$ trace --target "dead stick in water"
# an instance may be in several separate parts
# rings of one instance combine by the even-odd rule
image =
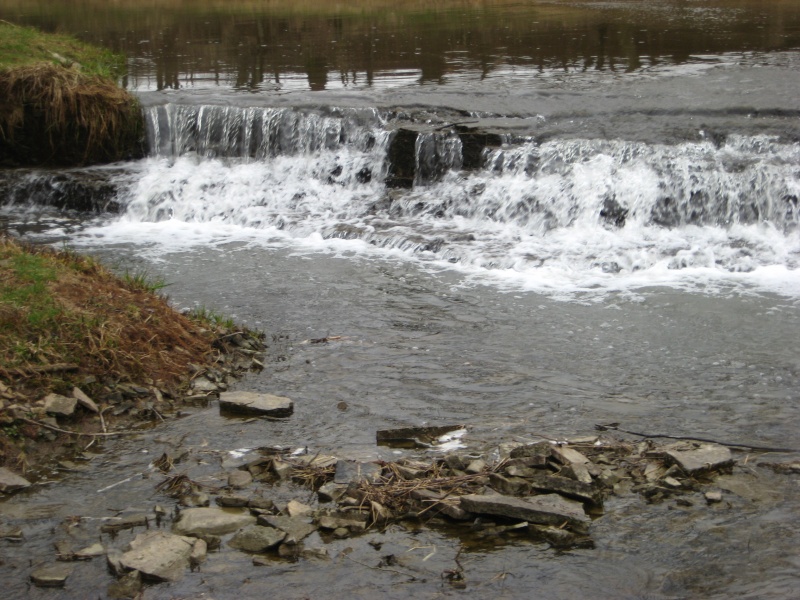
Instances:
[[[692,436],[676,436],[664,434],[650,434],[632,431],[623,429],[614,424],[605,425],[595,424],[595,430],[602,431],[613,430],[645,438],[660,438],[703,442],[708,443],[713,443],[734,448],[742,448],[759,451],[770,452],[800,453],[800,449],[760,446],[742,443],[736,443],[724,442],[717,440]]]
[[[70,431],[53,426],[35,420],[24,418],[19,419],[19,420],[54,431],[71,435],[87,437],[107,437],[125,435],[137,435],[143,433],[139,431],[130,431],[108,432],[103,433],[99,432],[93,433],[86,433]]]

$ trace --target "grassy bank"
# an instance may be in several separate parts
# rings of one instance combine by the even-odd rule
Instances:
[[[54,455],[53,447],[68,454],[80,439],[86,445],[91,434],[136,419],[156,420],[171,409],[170,400],[179,403],[193,377],[214,366],[226,351],[221,339],[231,335],[230,325],[207,313],[183,316],[170,307],[166,299],[155,293],[160,284],[140,275],[116,276],[93,259],[70,252],[23,246],[7,237],[0,237],[0,464],[23,471]],[[77,387],[97,403],[98,411],[80,409],[57,423],[42,401],[48,394],[73,395]],[[80,433],[83,437],[56,434],[63,428]]]
[[[114,161],[142,155],[143,122],[137,99],[115,83],[125,67],[124,57],[87,45],[67,36],[46,34],[0,20],[0,165],[46,165],[71,166]]]

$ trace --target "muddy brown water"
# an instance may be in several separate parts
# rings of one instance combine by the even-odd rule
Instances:
[[[251,218],[258,202],[237,212],[230,203],[252,188],[231,156],[230,164],[204,157],[187,169],[184,155],[115,166],[113,178],[169,191],[152,196],[121,193],[121,204],[160,205],[166,196],[186,223],[57,212],[21,203],[2,206],[5,227],[32,240],[70,243],[122,269],[145,270],[172,283],[166,291],[178,307],[207,306],[266,331],[271,341],[266,369],[236,384],[237,389],[272,392],[295,399],[295,415],[279,422],[221,417],[214,403],[132,437],[93,446],[85,470],[48,474],[39,486],[0,503],[2,524],[23,529],[24,541],[0,540],[0,579],[9,598],[104,598],[112,581],[102,558],[76,564],[64,590],[43,590],[27,583],[32,568],[54,561],[53,541],[70,539],[76,549],[98,540],[122,548],[137,532],[100,537],[102,518],[175,504],[154,489],[163,478],[148,467],[163,451],[190,450],[181,471],[213,487],[236,462],[232,451],[277,445],[363,460],[437,456],[435,452],[396,450],[375,445],[376,429],[426,424],[464,423],[466,452],[492,457],[499,443],[591,434],[596,423],[618,422],[632,431],[706,437],[734,443],[800,448],[797,339],[800,331],[799,296],[719,280],[711,262],[688,277],[617,289],[602,279],[576,293],[528,288],[484,275],[495,254],[465,271],[430,263],[429,249],[410,256],[399,245],[381,253],[355,244],[323,245],[301,226],[353,225],[354,217],[336,213],[346,185],[321,215],[305,209],[291,186],[288,203]],[[321,10],[310,3],[198,2],[0,2],[0,17],[65,32],[126,52],[130,58],[127,82],[151,109],[171,105],[202,112],[207,105],[246,109],[342,106],[390,111],[397,107],[449,122],[470,109],[488,127],[566,144],[566,155],[605,151],[568,143],[597,138],[625,144],[621,165],[650,149],[695,143],[701,125],[718,136],[718,169],[692,175],[707,184],[758,165],[756,184],[779,172],[777,203],[797,185],[796,163],[800,6],[792,1],[604,2],[528,2],[354,3]],[[668,501],[650,506],[637,496],[610,497],[591,529],[596,548],[559,552],[519,536],[486,539],[442,523],[428,528],[401,523],[357,538],[328,542],[313,535],[306,545],[326,547],[330,559],[274,560],[254,568],[251,556],[224,547],[180,582],[146,587],[144,598],[438,598],[792,598],[798,588],[798,479],[755,466],[792,455],[741,453],[735,474],[717,481],[726,501],[709,508],[697,493],[690,508]],[[762,246],[743,237],[718,243],[719,231],[701,219],[671,230],[760,259]],[[798,263],[796,215],[787,213],[770,233],[782,241],[788,278]],[[409,191],[425,203],[467,184],[457,179]],[[422,237],[436,224],[414,225],[414,214],[390,213],[387,232],[406,226]],[[467,587],[458,589],[442,580],[460,549]],[[311,498],[307,490],[282,485],[263,492],[277,501]],[[736,135],[756,137],[755,150],[742,159],[723,140]],[[208,220],[191,210],[214,185],[234,191],[207,199]],[[772,154],[757,135],[779,136],[784,154]],[[588,244],[598,232],[579,230],[574,245]],[[665,171],[675,170],[677,151],[663,159]],[[315,154],[288,157],[293,161],[326,161]],[[557,238],[563,227],[544,231],[542,240]],[[314,174],[299,182],[315,191]],[[325,344],[306,343],[327,336],[340,338]],[[203,184],[185,191],[192,178]]]

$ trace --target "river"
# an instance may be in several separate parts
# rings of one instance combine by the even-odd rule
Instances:
[[[357,2],[319,7],[310,2],[0,2],[0,18],[73,34],[129,55],[125,85],[140,97],[149,130],[147,159],[81,170],[8,170],[0,173],[0,209],[11,231],[37,241],[68,244],[121,268],[145,270],[170,282],[167,292],[178,307],[207,306],[267,332],[271,347],[267,367],[236,387],[291,396],[297,407],[290,421],[245,423],[222,418],[214,407],[196,410],[139,437],[105,445],[90,471],[53,476],[57,482],[4,501],[3,516],[26,532],[23,546],[0,540],[0,578],[16,598],[103,596],[111,579],[100,560],[81,566],[61,593],[25,587],[30,564],[52,558],[52,533],[66,517],[155,504],[152,475],[97,492],[147,470],[149,461],[177,441],[215,458],[191,466],[194,477],[214,477],[227,451],[269,445],[300,447],[362,460],[397,458],[394,450],[374,445],[377,428],[464,422],[467,448],[478,455],[506,442],[590,434],[598,423],[618,422],[626,429],[766,446],[800,448],[798,389],[800,318],[800,4],[786,0],[446,2]],[[743,467],[729,487],[727,509],[685,511],[612,496],[591,529],[596,548],[557,552],[541,544],[471,545],[445,529],[392,530],[367,536],[398,556],[410,578],[374,568],[374,549],[350,539],[330,544],[331,561],[283,561],[255,570],[247,556],[225,549],[179,583],[146,588],[145,598],[353,597],[662,598],[791,598],[797,590],[798,478]],[[463,542],[467,589],[455,590],[440,580]],[[58,209],[67,188],[91,198],[96,211]],[[740,453],[740,463],[763,459]]]

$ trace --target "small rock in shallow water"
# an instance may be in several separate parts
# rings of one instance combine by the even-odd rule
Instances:
[[[67,579],[71,574],[73,570],[73,566],[62,563],[59,563],[35,569],[30,576],[32,582],[39,587],[63,587]]]
[[[188,537],[174,535],[159,531],[153,531],[138,535],[130,544],[130,550],[122,555],[120,562],[126,569],[139,571],[145,577],[158,581],[175,581],[181,578],[189,565],[189,558],[192,554],[195,544],[199,542],[206,546],[203,541]]]
[[[7,494],[32,486],[32,484],[27,480],[4,467],[0,467],[0,492]]]
[[[220,411],[251,415],[260,415],[276,417],[289,417],[293,412],[293,402],[288,398],[267,394],[262,394],[247,392],[225,392],[220,395]]]
[[[212,508],[193,508],[182,511],[180,520],[173,527],[175,533],[182,535],[201,535],[205,534],[216,535],[222,535],[233,532],[242,527],[254,524],[257,519],[245,511],[236,511],[232,509]]]
[[[276,546],[283,541],[286,536],[285,532],[276,529],[272,527],[266,527],[259,525],[251,525],[239,531],[228,543],[229,547],[249,552],[262,552]]]
[[[723,497],[721,491],[709,491],[705,492],[704,496],[708,504],[718,503],[722,501]]]
[[[235,489],[241,489],[251,484],[253,480],[253,476],[247,471],[238,470],[231,472],[228,478],[228,485]]]

